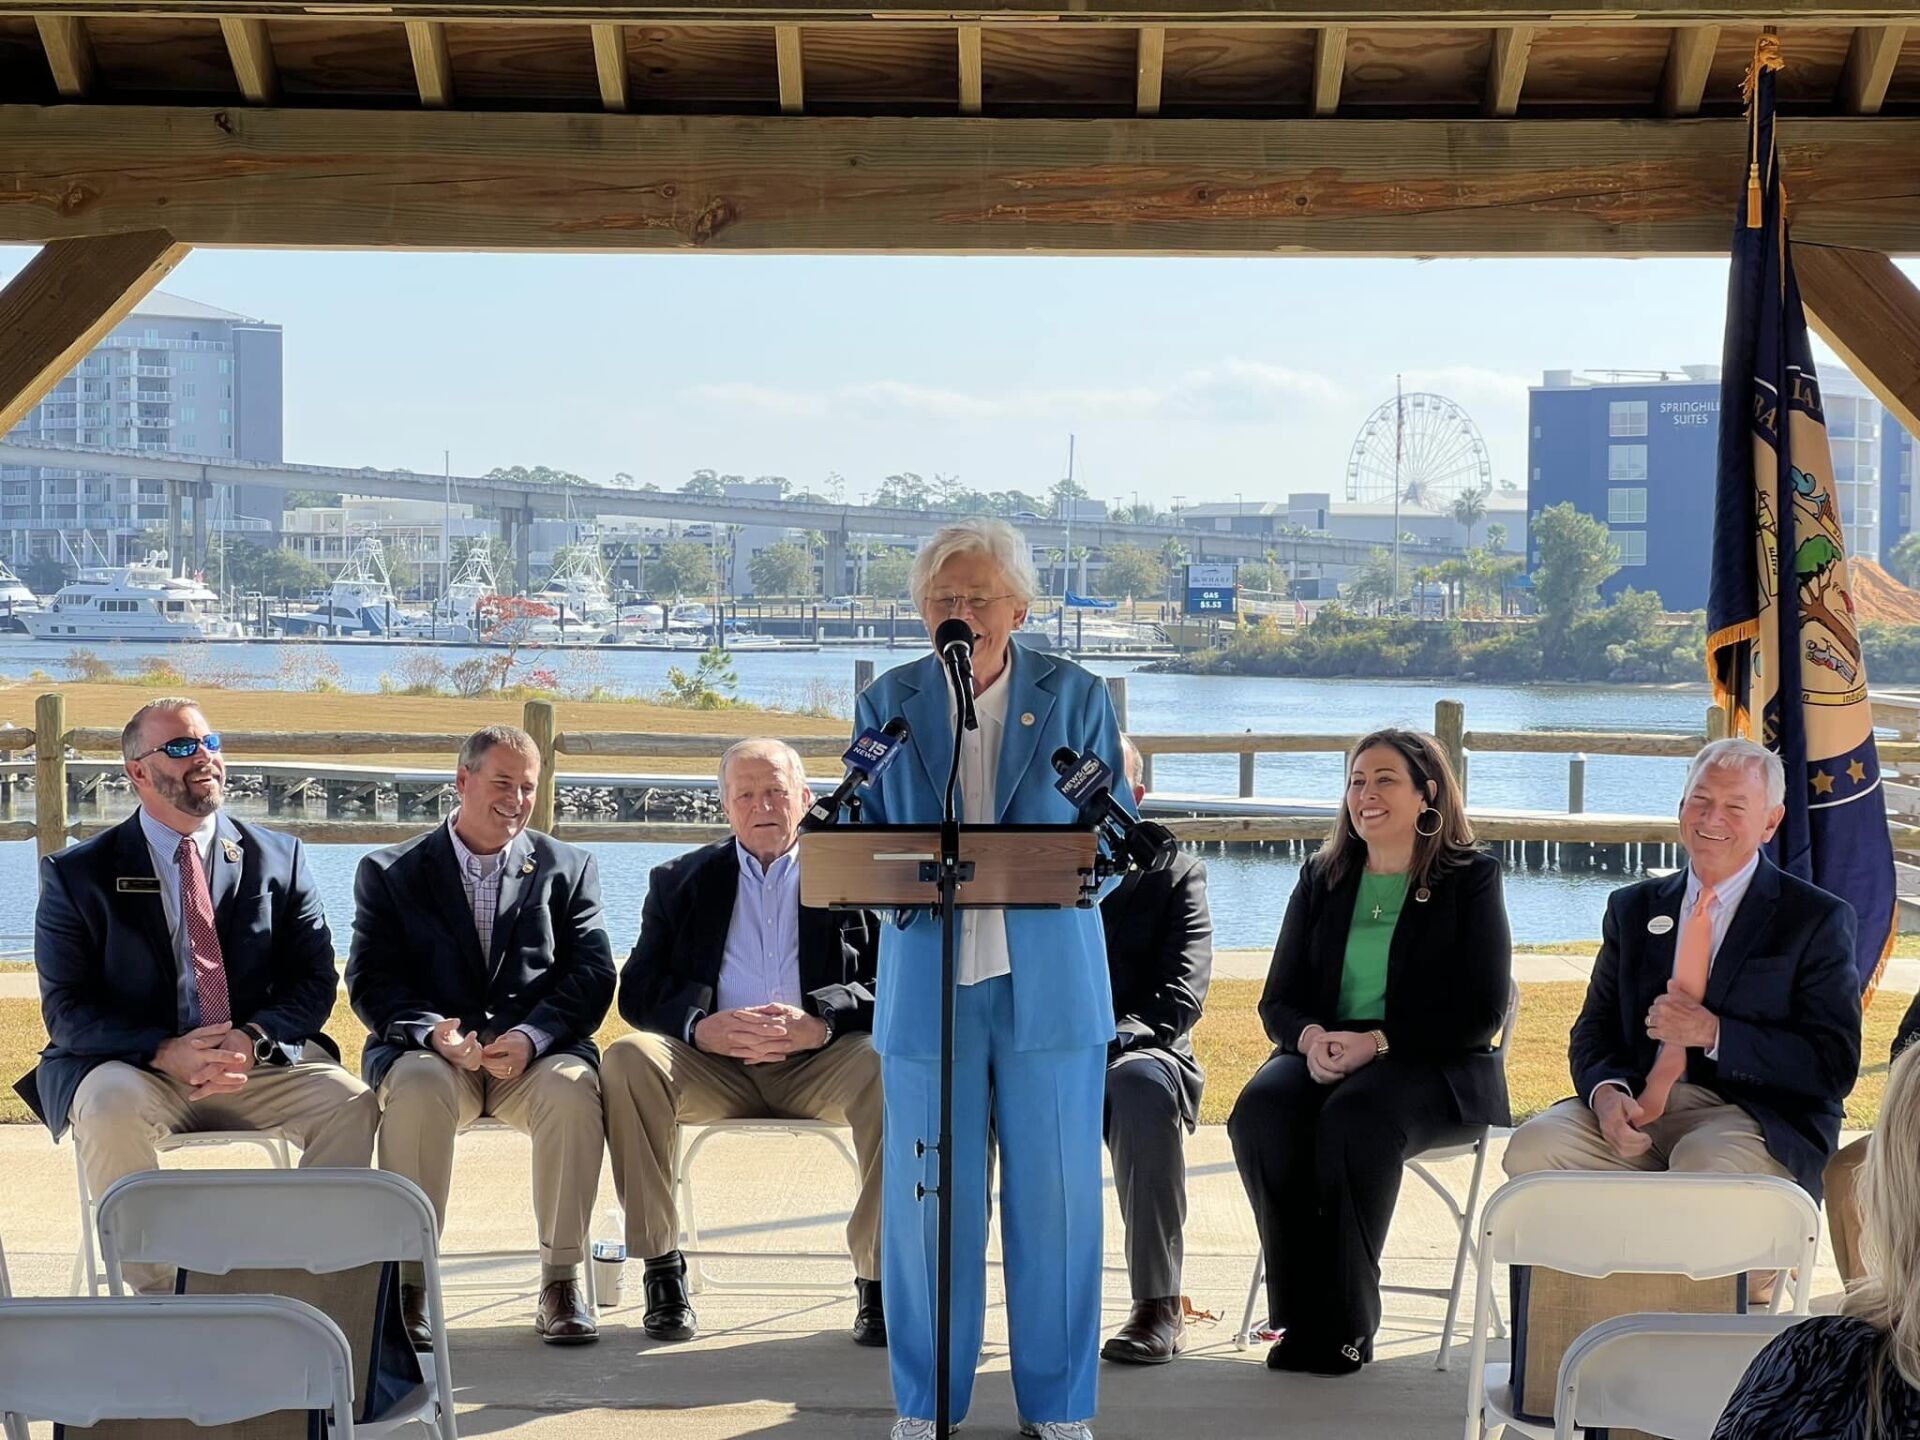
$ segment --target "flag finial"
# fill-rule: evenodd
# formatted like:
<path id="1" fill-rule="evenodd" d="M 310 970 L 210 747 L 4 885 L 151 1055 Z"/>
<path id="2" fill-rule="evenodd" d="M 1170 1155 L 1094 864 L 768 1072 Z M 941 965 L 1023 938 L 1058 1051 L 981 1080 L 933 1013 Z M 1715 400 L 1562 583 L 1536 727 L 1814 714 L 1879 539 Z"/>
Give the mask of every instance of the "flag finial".
<path id="1" fill-rule="evenodd" d="M 1777 33 L 1769 26 L 1756 40 L 1753 62 L 1746 73 L 1742 87 L 1743 101 L 1747 107 L 1750 137 L 1750 160 L 1748 180 L 1746 225 L 1747 229 L 1759 229 L 1764 222 L 1764 198 L 1761 184 L 1758 127 L 1754 122 L 1753 107 L 1757 93 L 1759 78 L 1763 71 L 1784 69 Z"/>

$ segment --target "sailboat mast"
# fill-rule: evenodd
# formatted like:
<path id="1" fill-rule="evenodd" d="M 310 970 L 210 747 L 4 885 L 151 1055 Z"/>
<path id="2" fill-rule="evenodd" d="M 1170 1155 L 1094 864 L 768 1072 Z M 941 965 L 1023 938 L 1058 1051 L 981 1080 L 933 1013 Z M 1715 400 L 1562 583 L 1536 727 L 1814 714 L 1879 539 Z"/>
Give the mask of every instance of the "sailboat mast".
<path id="1" fill-rule="evenodd" d="M 1392 563 L 1391 590 L 1387 601 L 1390 613 L 1398 597 L 1401 538 L 1400 509 L 1402 486 L 1401 474 L 1403 453 L 1404 405 L 1401 376 L 1396 374 L 1396 407 Z"/>

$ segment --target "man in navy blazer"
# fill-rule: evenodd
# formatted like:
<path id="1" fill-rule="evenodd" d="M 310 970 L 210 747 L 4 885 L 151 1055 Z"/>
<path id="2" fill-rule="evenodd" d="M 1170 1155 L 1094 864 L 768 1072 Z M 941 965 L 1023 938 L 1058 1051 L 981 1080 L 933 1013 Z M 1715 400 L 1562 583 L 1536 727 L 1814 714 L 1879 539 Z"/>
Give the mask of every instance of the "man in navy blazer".
<path id="1" fill-rule="evenodd" d="M 1707 745 L 1693 760 L 1678 817 L 1690 864 L 1682 874 L 1631 885 L 1611 895 L 1589 990 L 1569 1046 L 1576 1095 L 1522 1125 L 1508 1143 L 1504 1164 L 1510 1176 L 1550 1169 L 1729 1171 L 1790 1177 L 1819 1200 L 1824 1168 L 1835 1150 L 1845 1099 L 1858 1073 L 1861 1036 L 1859 985 L 1853 962 L 1854 915 L 1845 901 L 1780 871 L 1761 851 L 1783 816 L 1784 775 L 1779 758 L 1748 739 L 1727 739 Z M 1710 927 L 1710 964 L 1704 997 L 1690 1000 L 1675 977 L 1676 951 L 1689 925 Z M 1649 1100 L 1648 1082 L 1662 1044 L 1685 1047 L 1685 1070 L 1662 1106 Z"/>
<path id="2" fill-rule="evenodd" d="M 321 1031 L 338 993 L 333 944 L 300 841 L 233 819 L 220 809 L 226 793 L 219 738 L 194 700 L 163 697 L 140 707 L 122 731 L 123 759 L 140 808 L 120 825 L 42 860 L 34 953 L 49 1043 L 17 1090 L 58 1139 L 71 1124 L 89 1189 L 98 1198 L 116 1179 L 156 1167 L 156 1135 L 201 1130 L 280 1129 L 300 1149 L 303 1166 L 366 1166 L 378 1115 L 371 1092 L 337 1064 L 338 1050 Z M 172 1289 L 170 1270 L 128 1265 L 128 1282 L 142 1293 Z"/>
<path id="3" fill-rule="evenodd" d="M 591 1344 L 599 1332 L 579 1279 L 605 1145 L 594 1035 L 611 1005 L 615 977 L 594 859 L 588 852 L 527 828 L 542 762 L 533 739 L 517 726 L 495 725 L 476 732 L 462 745 L 456 779 L 461 803 L 449 822 L 415 839 L 366 856 L 358 869 L 353 939 L 346 980 L 354 1011 L 369 1029 L 362 1071 L 380 1097 L 379 1165 L 422 1186 L 443 1226 L 457 1133 L 487 1114 L 532 1137 L 534 1206 L 543 1263 L 535 1330 L 549 1344 Z M 416 1348 L 431 1348 L 422 1288 L 403 1270 L 402 1313 Z"/>

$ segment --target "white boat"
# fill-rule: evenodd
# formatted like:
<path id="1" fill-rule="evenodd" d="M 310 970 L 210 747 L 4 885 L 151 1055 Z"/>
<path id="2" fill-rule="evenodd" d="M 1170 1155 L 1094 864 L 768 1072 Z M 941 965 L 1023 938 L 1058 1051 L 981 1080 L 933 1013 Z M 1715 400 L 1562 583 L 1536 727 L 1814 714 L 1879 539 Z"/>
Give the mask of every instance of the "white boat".
<path id="1" fill-rule="evenodd" d="M 21 632 L 26 631 L 25 618 L 28 614 L 37 613 L 44 609 L 43 603 L 5 562 L 0 562 L 0 628 Z"/>
<path id="2" fill-rule="evenodd" d="M 497 593 L 497 583 L 486 547 L 473 547 L 448 583 L 445 593 L 435 600 L 425 615 L 410 615 L 404 623 L 396 623 L 393 634 L 410 638 L 427 638 L 470 643 L 481 640 L 484 625 L 479 613 L 482 600 Z"/>
<path id="3" fill-rule="evenodd" d="M 577 543 L 563 549 L 545 585 L 530 598 L 561 607 L 570 614 L 605 632 L 620 625 L 620 616 L 612 600 L 608 584 L 595 547 L 586 543 Z"/>
<path id="4" fill-rule="evenodd" d="M 75 582 L 62 588 L 47 608 L 21 616 L 33 638 L 66 641 L 176 641 L 241 638 L 245 631 L 240 623 L 221 615 L 219 597 L 199 579 L 171 576 L 161 557 L 150 555 L 142 562 L 121 567 L 84 570 Z"/>
<path id="5" fill-rule="evenodd" d="M 372 536 L 362 538 L 322 602 L 313 610 L 269 617 L 271 627 L 286 635 L 366 637 L 394 634 L 416 617 L 404 609 L 393 593 L 380 541 Z"/>

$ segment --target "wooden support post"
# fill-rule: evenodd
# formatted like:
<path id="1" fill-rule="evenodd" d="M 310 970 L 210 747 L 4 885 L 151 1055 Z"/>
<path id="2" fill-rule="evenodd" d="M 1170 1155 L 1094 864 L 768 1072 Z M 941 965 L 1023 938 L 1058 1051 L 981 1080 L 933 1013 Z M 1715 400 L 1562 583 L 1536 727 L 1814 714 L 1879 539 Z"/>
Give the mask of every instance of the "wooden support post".
<path id="1" fill-rule="evenodd" d="M 1484 110 L 1488 116 L 1508 119 L 1517 113 L 1535 28 L 1526 24 L 1501 28 L 1495 32 L 1494 43 L 1486 84 Z"/>
<path id="2" fill-rule="evenodd" d="M 798 25 L 775 25 L 775 47 L 780 110 L 783 114 L 798 115 L 804 111 L 804 66 L 801 31 Z"/>
<path id="3" fill-rule="evenodd" d="M 39 35 L 57 91 L 64 100 L 85 99 L 93 87 L 95 72 L 94 52 L 84 19 L 69 15 L 41 15 L 35 17 Z"/>
<path id="4" fill-rule="evenodd" d="M 1858 26 L 1854 31 L 1841 85 L 1844 108 L 1850 113 L 1860 115 L 1878 114 L 1882 107 L 1906 37 L 1907 27 L 1902 25 Z"/>
<path id="5" fill-rule="evenodd" d="M 1142 768 L 1141 783 L 1143 788 L 1151 794 L 1154 785 L 1153 773 L 1154 755 L 1146 752 L 1142 757 Z"/>
<path id="6" fill-rule="evenodd" d="M 1331 117 L 1338 111 L 1344 74 L 1348 34 L 1347 26 L 1328 26 L 1317 31 L 1314 57 L 1312 114 L 1316 117 Z"/>
<path id="7" fill-rule="evenodd" d="M 1105 682 L 1109 697 L 1114 707 L 1119 728 L 1123 734 L 1129 729 L 1128 678 L 1123 675 L 1109 676 Z"/>
<path id="8" fill-rule="evenodd" d="M 1584 811 L 1584 801 L 1587 761 L 1586 755 L 1577 753 L 1569 757 L 1567 810 L 1569 814 L 1577 814 Z"/>
<path id="9" fill-rule="evenodd" d="M 37 696 L 35 708 L 36 839 L 38 854 L 43 857 L 64 849 L 68 827 L 67 782 L 65 751 L 66 720 L 63 694 L 55 692 Z"/>
<path id="10" fill-rule="evenodd" d="M 856 701 L 872 684 L 875 677 L 875 663 L 870 659 L 856 659 L 854 666 L 854 697 Z"/>
<path id="11" fill-rule="evenodd" d="M 1164 26 L 1143 26 L 1138 31 L 1137 54 L 1136 113 L 1144 117 L 1157 115 L 1161 109 L 1166 31 Z"/>
<path id="12" fill-rule="evenodd" d="M 1241 798 L 1247 798 L 1255 795 L 1255 768 L 1257 757 L 1253 751 L 1244 751 L 1239 754 L 1239 786 L 1238 793 Z"/>
<path id="13" fill-rule="evenodd" d="M 525 703 L 523 725 L 539 749 L 541 762 L 530 825 L 533 829 L 552 834 L 554 829 L 556 808 L 556 782 L 555 769 L 557 730 L 557 713 L 553 702 L 545 700 L 530 700 Z"/>
<path id="14" fill-rule="evenodd" d="M 1660 114 L 1670 117 L 1690 117 L 1698 114 L 1720 35 L 1719 26 L 1695 26 L 1676 29 L 1673 34 L 1661 83 L 1659 99 Z"/>
<path id="15" fill-rule="evenodd" d="M 453 94 L 450 58 L 443 24 L 433 21 L 405 21 L 406 33 L 415 73 L 417 87 L 422 107 L 430 109 L 446 109 L 452 104 Z"/>
<path id="16" fill-rule="evenodd" d="M 623 28 L 617 24 L 593 24 L 591 29 L 596 68 L 603 107 L 610 112 L 624 112 L 630 108 L 630 76 Z"/>
<path id="17" fill-rule="evenodd" d="M 963 115 L 978 115 L 982 113 L 983 90 L 982 33 L 980 24 L 963 24 L 958 29 L 958 43 L 957 47 L 959 112 Z"/>
<path id="18" fill-rule="evenodd" d="M 5 435 L 131 311 L 189 251 L 163 230 L 50 242 L 39 252 L 0 294 L 0 435 Z"/>
<path id="19" fill-rule="evenodd" d="M 1463 702 L 1443 698 L 1435 703 L 1434 734 L 1454 771 L 1464 801 L 1467 789 L 1464 706 Z"/>
<path id="20" fill-rule="evenodd" d="M 1886 256 L 1877 252 L 1797 243 L 1792 251 L 1808 322 L 1912 435 L 1920 435 L 1920 289 Z"/>
<path id="21" fill-rule="evenodd" d="M 224 17 L 219 21 L 240 92 L 249 102 L 258 105 L 270 105 L 277 102 L 279 90 L 276 62 L 265 20 L 259 18 Z"/>
<path id="22" fill-rule="evenodd" d="M 1716 704 L 1708 707 L 1705 723 L 1705 735 L 1708 743 L 1729 737 L 1730 729 L 1728 712 L 1722 707 Z"/>

